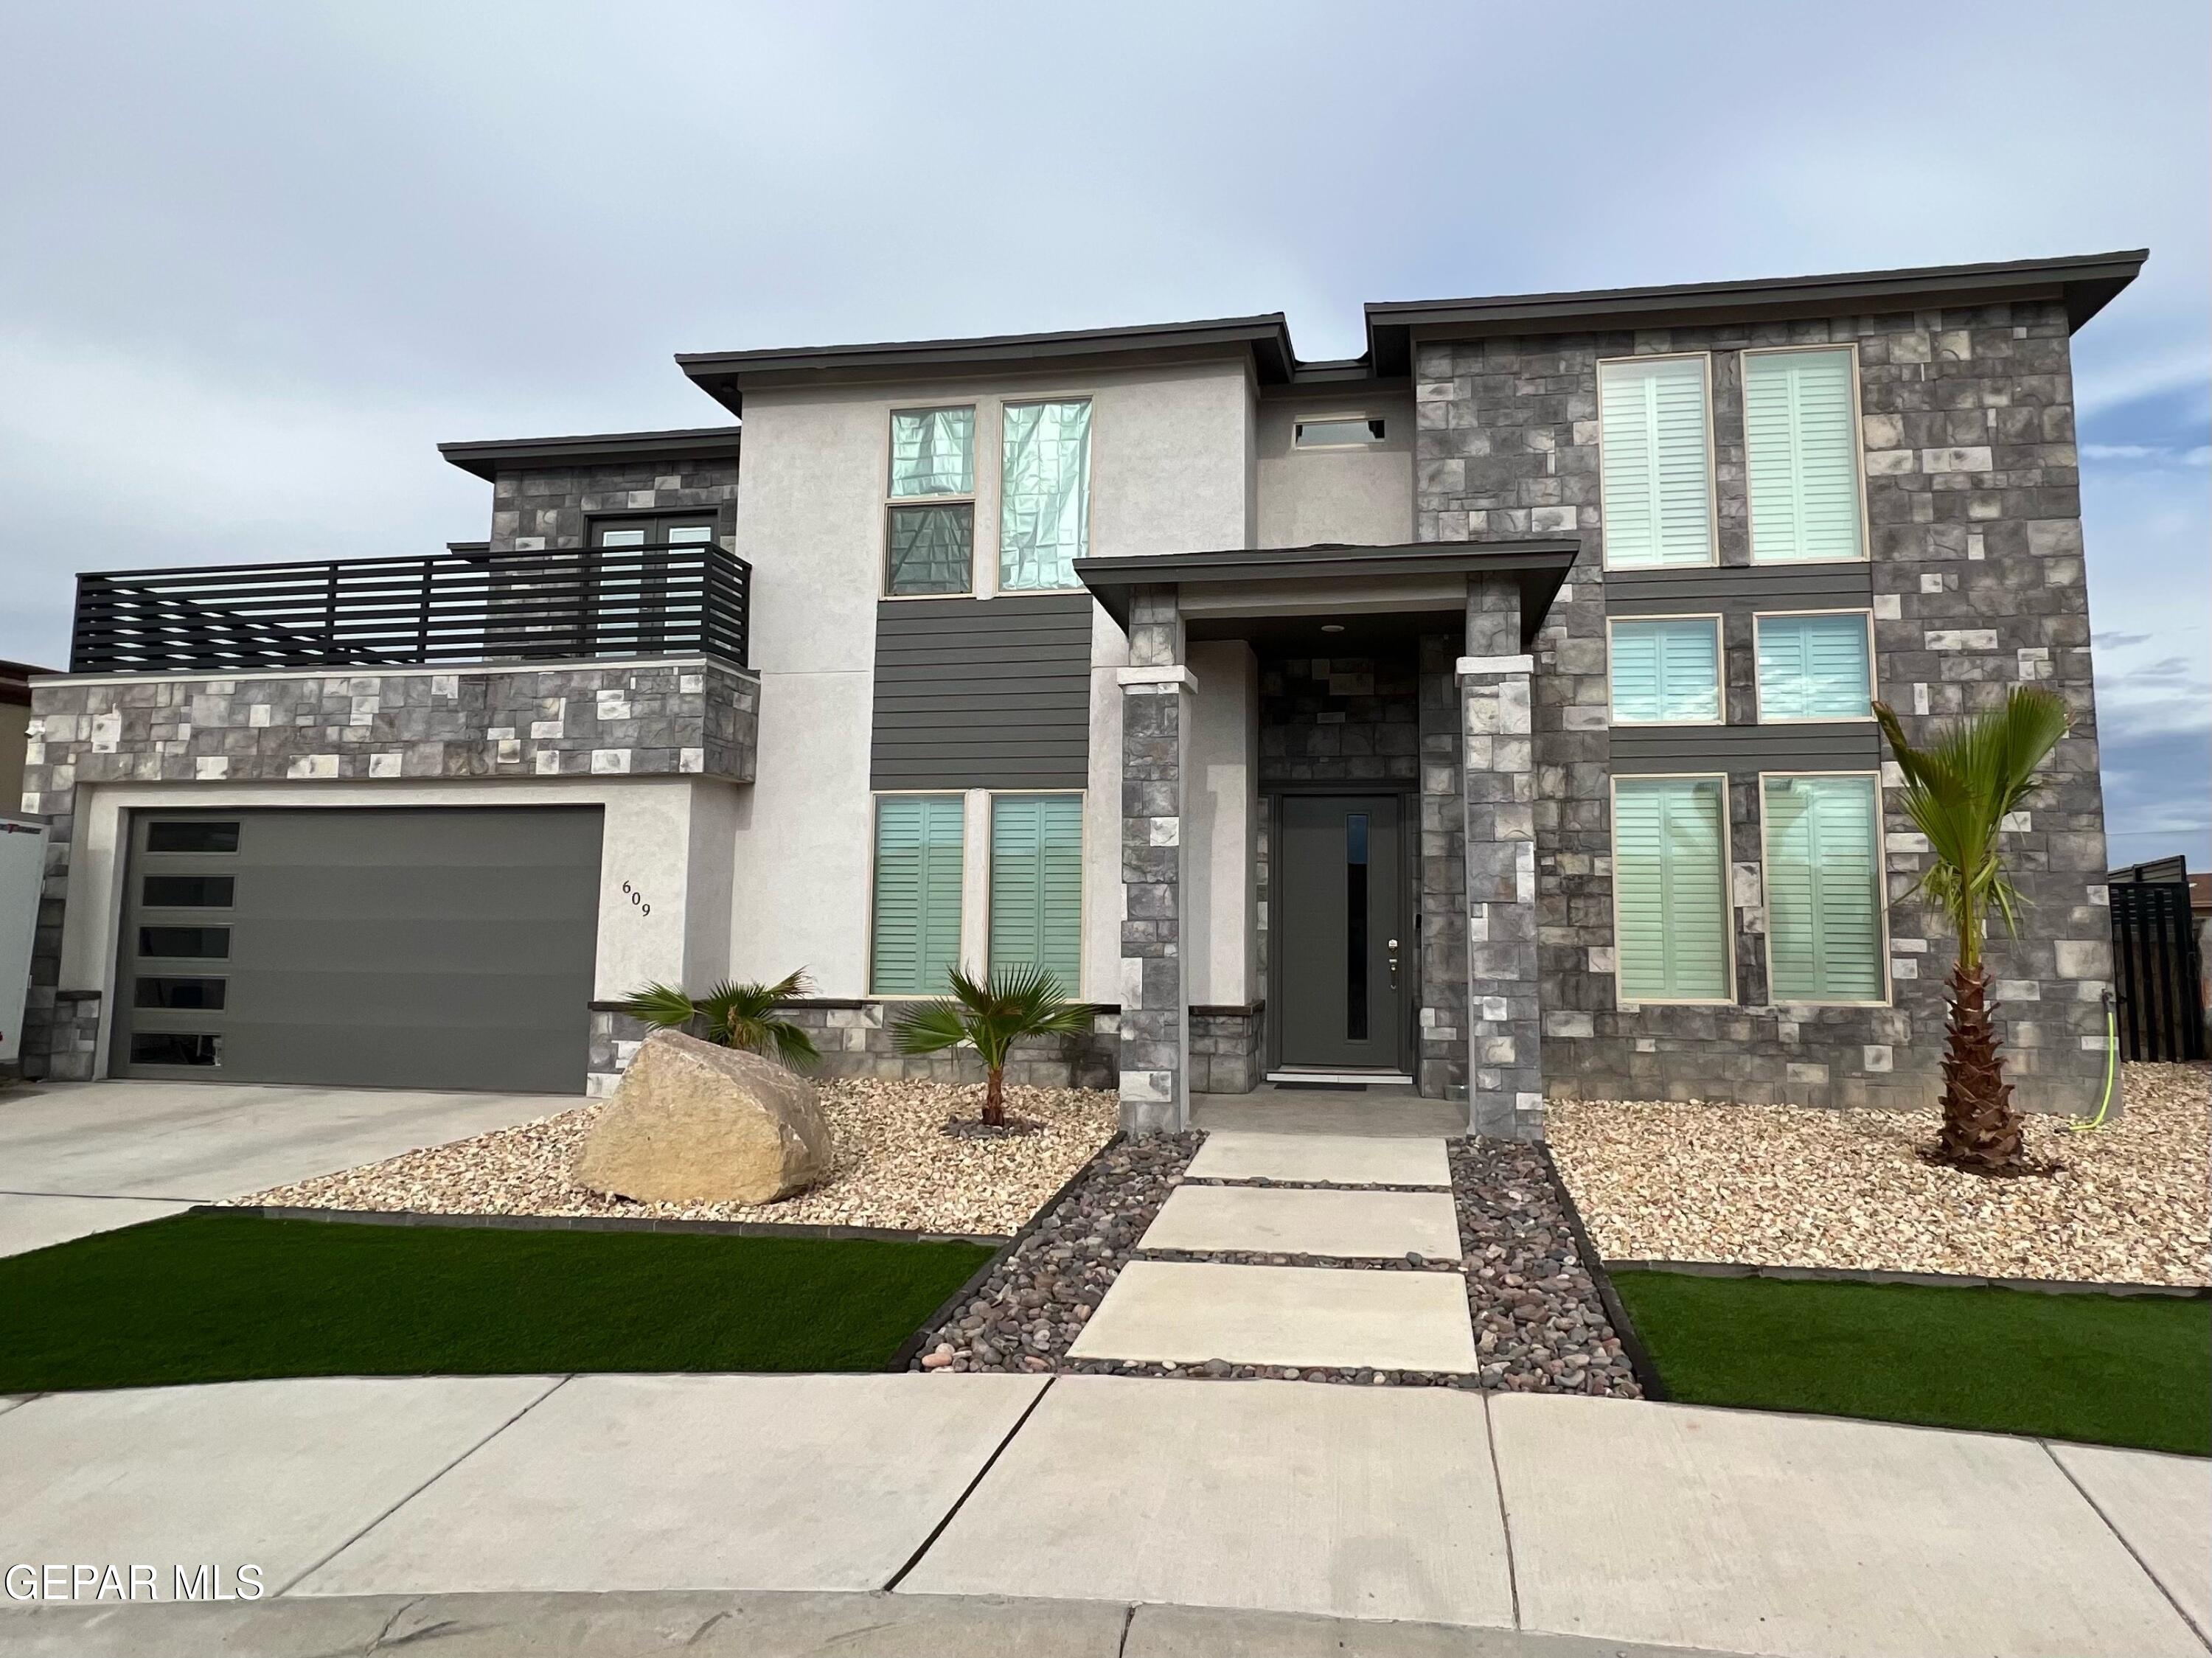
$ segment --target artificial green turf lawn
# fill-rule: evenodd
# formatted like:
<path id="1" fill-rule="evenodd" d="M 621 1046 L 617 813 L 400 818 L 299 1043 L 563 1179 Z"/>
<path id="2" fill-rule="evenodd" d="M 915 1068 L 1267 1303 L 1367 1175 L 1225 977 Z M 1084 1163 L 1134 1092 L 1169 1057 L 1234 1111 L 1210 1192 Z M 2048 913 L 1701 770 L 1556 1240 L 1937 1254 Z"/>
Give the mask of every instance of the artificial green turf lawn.
<path id="1" fill-rule="evenodd" d="M 181 1215 L 0 1260 L 0 1394 L 340 1374 L 484 1374 L 578 1371 L 862 1370 L 883 1368 L 906 1338 L 991 1255 L 989 1248 L 964 1243 L 399 1226 L 281 1220 L 240 1215 Z"/>
<path id="2" fill-rule="evenodd" d="M 1723 1278 L 1635 1270 L 1611 1277 L 1667 1388 L 1682 1402 L 1834 1414 L 2203 1455 L 2212 1454 L 2212 1302 L 2172 1298 L 1749 1278 Z"/>

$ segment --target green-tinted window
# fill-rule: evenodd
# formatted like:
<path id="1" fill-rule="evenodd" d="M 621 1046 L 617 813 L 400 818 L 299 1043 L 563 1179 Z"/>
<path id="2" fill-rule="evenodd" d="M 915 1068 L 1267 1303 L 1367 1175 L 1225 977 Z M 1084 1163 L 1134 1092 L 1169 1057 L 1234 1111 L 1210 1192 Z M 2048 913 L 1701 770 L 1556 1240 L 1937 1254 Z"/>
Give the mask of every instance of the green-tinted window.
<path id="1" fill-rule="evenodd" d="M 1600 373 L 1602 527 L 1605 563 L 1610 568 L 1630 568 L 1707 565 L 1713 562 L 1706 374 L 1702 356 L 1602 363 Z"/>
<path id="2" fill-rule="evenodd" d="M 872 989 L 878 994 L 935 994 L 948 989 L 947 970 L 959 964 L 963 847 L 963 800 L 955 796 L 885 796 L 878 799 Z"/>
<path id="3" fill-rule="evenodd" d="M 1759 720 L 1763 720 L 1866 719 L 1871 717 L 1869 622 L 1865 611 L 1826 615 L 1760 616 L 1756 621 Z"/>
<path id="4" fill-rule="evenodd" d="M 970 590 L 974 524 L 974 410 L 959 407 L 892 412 L 885 591 L 895 596 L 966 593 Z"/>
<path id="5" fill-rule="evenodd" d="M 1743 359 L 1745 433 L 1753 558 L 1759 562 L 1808 562 L 1863 557 L 1857 428 L 1851 350 L 1844 348 L 1747 354 Z"/>
<path id="6" fill-rule="evenodd" d="M 1613 720 L 1618 724 L 1717 721 L 1721 715 L 1719 623 L 1715 617 L 1615 620 L 1609 629 Z"/>
<path id="7" fill-rule="evenodd" d="M 1052 973 L 1070 998 L 1078 994 L 1081 964 L 1083 865 L 1081 797 L 1074 795 L 1005 795 L 993 801 L 989 959 L 991 968 L 1037 965 Z"/>
<path id="8" fill-rule="evenodd" d="M 1763 801 L 1770 993 L 1773 1001 L 1874 1002 L 1884 998 L 1878 791 L 1874 778 L 1856 775 L 1808 775 L 1765 779 Z"/>
<path id="9" fill-rule="evenodd" d="M 1620 997 L 1629 1001 L 1718 1001 L 1730 996 L 1730 928 L 1725 849 L 1725 785 L 1722 778 L 1622 778 L 1615 781 L 1613 836 L 1617 918 L 1616 957 Z"/>
<path id="10" fill-rule="evenodd" d="M 1088 400 L 1009 405 L 1006 406 L 1000 511 L 1000 587 L 1006 590 L 1072 588 L 1079 586 L 1072 564 L 1086 552 L 1091 408 Z"/>

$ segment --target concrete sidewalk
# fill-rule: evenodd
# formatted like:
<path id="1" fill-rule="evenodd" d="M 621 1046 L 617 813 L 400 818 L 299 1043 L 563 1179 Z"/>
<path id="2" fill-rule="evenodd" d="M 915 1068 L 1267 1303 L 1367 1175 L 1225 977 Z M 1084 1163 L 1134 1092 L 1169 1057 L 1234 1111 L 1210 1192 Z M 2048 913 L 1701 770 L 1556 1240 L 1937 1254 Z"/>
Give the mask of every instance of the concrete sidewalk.
<path id="1" fill-rule="evenodd" d="M 2199 1461 L 1876 1424 L 1571 1397 L 1257 1382 L 880 1375 L 327 1379 L 40 1397 L 0 1407 L 0 1565 L 154 1566 L 166 1597 L 175 1566 L 254 1567 L 270 1598 L 251 1605 L 157 1606 L 0 1603 L 0 1650 L 280 1653 L 365 1650 L 384 1628 L 449 1654 L 656 1651 L 696 1631 L 704 1651 L 1364 1654 L 1579 1658 L 1674 1649 L 1810 1658 L 2202 1658 L 2212 1619 L 2212 1478 Z"/>

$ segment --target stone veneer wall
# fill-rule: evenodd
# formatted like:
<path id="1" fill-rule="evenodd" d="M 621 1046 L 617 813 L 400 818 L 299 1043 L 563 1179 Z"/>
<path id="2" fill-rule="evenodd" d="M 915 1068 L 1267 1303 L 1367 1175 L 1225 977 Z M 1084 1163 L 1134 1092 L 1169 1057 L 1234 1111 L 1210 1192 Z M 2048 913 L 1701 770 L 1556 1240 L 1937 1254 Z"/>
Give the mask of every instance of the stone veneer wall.
<path id="1" fill-rule="evenodd" d="M 498 473 L 495 483 L 490 544 L 493 551 L 584 547 L 592 517 L 712 509 L 717 515 L 719 536 L 726 540 L 733 531 L 738 471 L 738 460 L 645 459 L 616 465 L 527 469 Z"/>
<path id="2" fill-rule="evenodd" d="M 1316 781 L 1342 783 L 1370 781 L 1413 784 L 1418 774 L 1419 738 L 1418 666 L 1410 649 L 1401 658 L 1264 659 L 1259 666 L 1259 776 L 1262 785 Z"/>
<path id="3" fill-rule="evenodd" d="M 757 677 L 703 659 L 662 664 L 594 663 L 335 674 L 274 673 L 234 678 L 154 676 L 77 680 L 35 687 L 22 811 L 47 819 L 50 833 L 25 1026 L 25 1074 L 70 1080 L 96 1074 L 97 990 L 58 983 L 65 898 L 81 787 L 101 784 L 438 780 L 692 774 L 751 781 L 757 745 Z"/>
<path id="4" fill-rule="evenodd" d="M 2104 1067 L 2101 995 L 2111 978 L 2103 824 L 2066 320 L 2055 301 L 1960 310 L 1656 331 L 1417 343 L 1418 537 L 1437 542 L 1579 532 L 1584 550 L 1538 641 L 1534 709 L 1540 979 L 1547 1092 L 1555 1096 L 1708 1097 L 1841 1105 L 1928 1103 L 1937 1088 L 1948 941 L 1936 916 L 1905 895 L 1927 862 L 1924 847 L 1885 791 L 1894 1005 L 1880 1008 L 1775 1006 L 1764 1001 L 1757 798 L 1747 778 L 1731 786 L 1740 1006 L 1621 1007 L 1613 976 L 1607 706 L 1595 366 L 1601 356 L 1711 350 L 1721 565 L 1748 563 L 1738 350 L 1746 346 L 1855 342 L 1859 348 L 1879 695 L 1896 707 L 1915 738 L 1930 735 L 1940 717 L 1989 708 L 2022 680 L 2052 685 L 2075 715 L 2046 786 L 2005 841 L 2029 908 L 2020 940 L 1994 937 L 1990 951 L 2020 1099 L 2034 1109 L 2093 1107 Z"/>
<path id="5" fill-rule="evenodd" d="M 1265 1029 L 1264 1005 L 1246 1008 L 1195 1006 L 1190 1010 L 1190 1086 L 1193 1093 L 1242 1094 L 1259 1087 L 1263 1077 Z"/>

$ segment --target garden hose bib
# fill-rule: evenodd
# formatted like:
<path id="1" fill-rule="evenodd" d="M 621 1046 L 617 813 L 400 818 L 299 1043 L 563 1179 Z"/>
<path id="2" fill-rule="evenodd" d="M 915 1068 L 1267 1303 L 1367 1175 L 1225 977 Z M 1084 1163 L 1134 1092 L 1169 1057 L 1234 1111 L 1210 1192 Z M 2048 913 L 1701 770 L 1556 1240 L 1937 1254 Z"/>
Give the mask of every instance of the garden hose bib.
<path id="1" fill-rule="evenodd" d="M 2105 1125 L 2111 1103 L 2117 1072 L 2117 1023 L 2115 993 L 2109 987 L 2101 993 L 2107 1022 L 2106 1043 L 2106 1062 L 2103 1093 L 2098 1110 L 2093 1118 L 2070 1120 L 2066 1127 L 2074 1133 L 2088 1133 L 2100 1129 Z"/>

